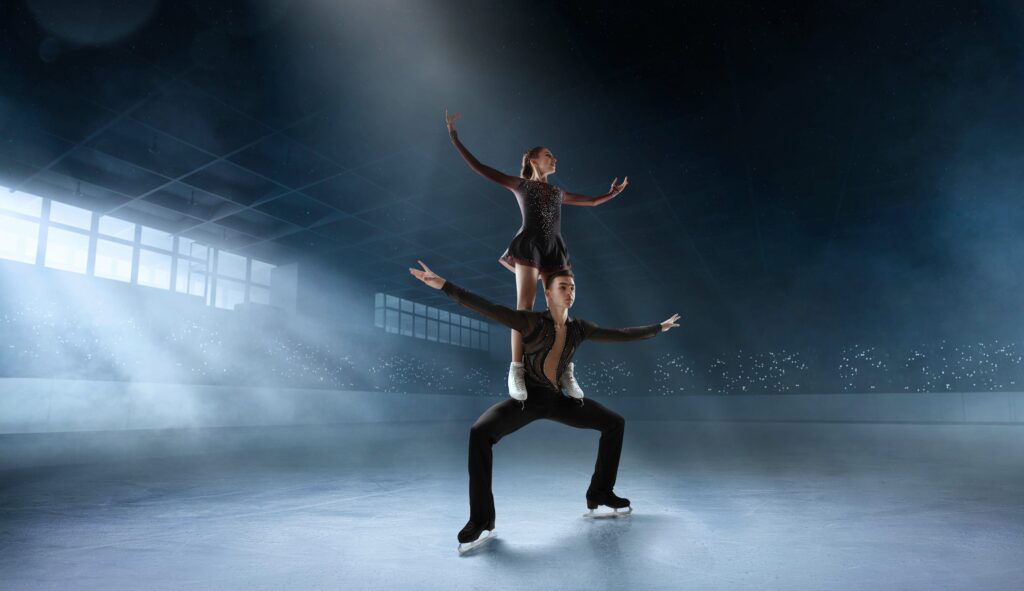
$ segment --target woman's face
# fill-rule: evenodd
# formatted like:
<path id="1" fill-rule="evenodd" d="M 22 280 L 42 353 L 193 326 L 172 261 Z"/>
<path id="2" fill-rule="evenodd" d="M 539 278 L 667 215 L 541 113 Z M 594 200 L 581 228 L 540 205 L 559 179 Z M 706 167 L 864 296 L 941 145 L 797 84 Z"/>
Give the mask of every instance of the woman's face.
<path id="1" fill-rule="evenodd" d="M 542 148 L 537 156 L 531 158 L 531 162 L 535 171 L 541 176 L 552 174 L 556 171 L 556 159 L 548 148 Z"/>

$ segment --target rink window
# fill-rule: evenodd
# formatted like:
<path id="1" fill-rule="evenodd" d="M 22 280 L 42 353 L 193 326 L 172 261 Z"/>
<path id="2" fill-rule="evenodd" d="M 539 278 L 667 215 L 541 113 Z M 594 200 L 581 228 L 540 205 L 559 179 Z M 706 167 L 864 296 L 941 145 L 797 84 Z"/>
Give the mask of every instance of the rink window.
<path id="1" fill-rule="evenodd" d="M 386 332 L 419 339 L 481 350 L 489 350 L 489 324 L 478 320 L 384 293 L 376 293 L 375 298 L 374 325 Z"/>
<path id="2" fill-rule="evenodd" d="M 187 238 L 111 215 L 105 215 L 68 204 L 0 186 L 0 258 L 127 283 L 201 297 L 207 305 L 230 309 L 240 304 L 251 303 L 269 305 L 271 301 L 271 280 L 275 266 L 265 262 L 223 251 Z M 411 316 L 410 334 L 419 328 Z"/>
<path id="3" fill-rule="evenodd" d="M 0 258 L 31 264 L 37 262 L 40 221 L 43 200 L 39 197 L 21 192 L 11 193 L 0 186 Z"/>

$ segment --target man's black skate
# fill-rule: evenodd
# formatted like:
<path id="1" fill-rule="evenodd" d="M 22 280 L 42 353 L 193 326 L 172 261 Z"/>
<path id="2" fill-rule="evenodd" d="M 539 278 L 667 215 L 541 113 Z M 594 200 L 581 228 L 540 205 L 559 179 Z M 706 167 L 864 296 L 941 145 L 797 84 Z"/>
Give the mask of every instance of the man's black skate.
<path id="1" fill-rule="evenodd" d="M 467 522 L 463 529 L 459 532 L 458 537 L 459 544 L 458 551 L 463 553 L 473 549 L 485 543 L 495 536 L 494 531 L 494 518 L 488 522 L 483 524 L 478 524 L 471 520 Z M 488 535 L 481 539 L 480 536 L 484 531 L 488 531 Z"/>
<path id="2" fill-rule="evenodd" d="M 590 511 L 583 517 L 594 518 L 608 518 L 618 517 L 629 515 L 632 511 L 629 499 L 618 497 L 612 491 L 602 492 L 588 490 L 586 496 L 587 506 Z M 595 512 L 602 505 L 612 508 L 613 512 Z"/>

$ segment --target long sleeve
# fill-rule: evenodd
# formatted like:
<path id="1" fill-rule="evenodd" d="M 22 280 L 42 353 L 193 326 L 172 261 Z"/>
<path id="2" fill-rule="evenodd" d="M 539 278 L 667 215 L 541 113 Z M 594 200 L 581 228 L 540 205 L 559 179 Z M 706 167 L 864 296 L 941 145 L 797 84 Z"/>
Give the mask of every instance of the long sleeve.
<path id="1" fill-rule="evenodd" d="M 457 303 L 473 310 L 508 327 L 519 331 L 526 334 L 533 324 L 530 311 L 516 310 L 494 303 L 478 295 L 468 291 L 446 280 L 441 290 Z"/>
<path id="2" fill-rule="evenodd" d="M 661 330 L 661 324 L 655 324 L 637 327 L 619 328 L 603 328 L 589 321 L 580 319 L 583 329 L 583 336 L 584 340 L 589 340 L 611 342 L 620 342 L 647 339 L 651 338 L 658 334 Z"/>

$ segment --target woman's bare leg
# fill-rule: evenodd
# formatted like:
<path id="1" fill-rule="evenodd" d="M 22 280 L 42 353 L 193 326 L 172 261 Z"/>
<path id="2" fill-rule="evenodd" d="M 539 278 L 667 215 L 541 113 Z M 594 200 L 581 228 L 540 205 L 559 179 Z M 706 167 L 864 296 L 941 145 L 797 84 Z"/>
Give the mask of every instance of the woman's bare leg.
<path id="1" fill-rule="evenodd" d="M 538 278 L 540 277 L 539 270 L 530 266 L 517 263 L 515 267 L 517 294 L 517 309 L 524 310 L 532 310 L 534 305 Z M 523 354 L 522 336 L 519 331 L 511 330 L 511 340 L 512 362 L 522 362 Z"/>

